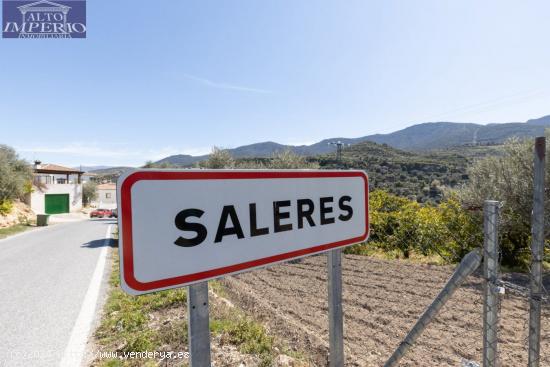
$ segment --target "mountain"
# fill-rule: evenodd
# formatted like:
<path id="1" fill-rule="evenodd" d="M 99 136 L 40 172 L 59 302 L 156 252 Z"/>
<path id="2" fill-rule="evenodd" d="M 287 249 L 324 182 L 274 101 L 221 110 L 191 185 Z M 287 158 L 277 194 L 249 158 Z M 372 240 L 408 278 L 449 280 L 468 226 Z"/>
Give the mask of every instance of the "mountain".
<path id="1" fill-rule="evenodd" d="M 550 115 L 535 119 L 531 119 L 526 122 L 527 124 L 540 125 L 546 126 L 550 126 Z"/>
<path id="2" fill-rule="evenodd" d="M 197 156 L 185 155 L 179 154 L 181 155 L 173 155 L 154 162 L 156 164 L 164 164 L 162 163 L 169 164 L 179 166 L 190 166 L 199 161 L 207 159 L 208 155 L 201 156 Z"/>
<path id="3" fill-rule="evenodd" d="M 328 143 L 339 141 L 346 145 L 352 145 L 367 141 L 388 145 L 402 150 L 415 151 L 439 150 L 459 146 L 487 145 L 500 144 L 510 137 L 528 138 L 543 135 L 545 128 L 550 127 L 550 115 L 535 119 L 531 119 L 524 123 L 518 122 L 496 124 L 492 123 L 486 124 L 447 122 L 436 122 L 420 123 L 392 133 L 371 135 L 355 138 L 330 138 L 311 145 L 296 146 L 279 144 L 269 141 L 242 146 L 228 150 L 235 158 L 254 157 L 267 157 L 279 151 L 289 149 L 299 155 L 312 156 L 334 152 L 336 148 Z M 199 156 L 181 155 L 173 155 L 154 163 L 166 163 L 181 166 L 190 166 L 197 162 L 207 159 L 208 155 Z"/>
<path id="4" fill-rule="evenodd" d="M 469 123 L 438 122 L 417 124 L 390 134 L 378 134 L 365 137 L 366 140 L 389 145 L 396 148 L 408 150 L 428 150 L 445 148 L 453 146 L 484 144 L 499 144 L 511 137 L 517 137 L 521 138 L 538 136 L 544 134 L 545 127 L 550 126 L 550 120 L 547 124 L 539 123 L 527 124 L 529 123 L 517 123 L 489 124 L 485 125 Z"/>

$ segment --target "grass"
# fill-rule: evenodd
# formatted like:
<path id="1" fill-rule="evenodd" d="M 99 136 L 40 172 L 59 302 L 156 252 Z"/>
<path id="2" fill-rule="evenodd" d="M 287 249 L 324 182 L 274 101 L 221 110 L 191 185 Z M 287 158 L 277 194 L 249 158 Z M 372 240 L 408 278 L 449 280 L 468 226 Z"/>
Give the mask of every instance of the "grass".
<path id="1" fill-rule="evenodd" d="M 99 327 L 94 334 L 100 351 L 124 353 L 147 351 L 170 351 L 177 352 L 187 350 L 188 330 L 185 311 L 187 300 L 187 294 L 185 289 L 168 290 L 140 296 L 129 296 L 120 289 L 118 253 L 113 252 L 113 262 L 110 280 L 110 289 L 104 309 L 104 314 Z M 268 334 L 264 326 L 247 315 L 241 310 L 221 302 L 211 302 L 210 311 L 210 327 L 212 339 L 216 338 L 223 345 L 232 344 L 240 353 L 253 355 L 257 357 L 260 366 L 269 367 L 281 350 L 288 351 L 289 349 L 276 342 L 274 338 Z M 159 360 L 121 359 L 97 359 L 92 366 L 108 367 L 123 366 L 158 366 Z M 215 281 L 209 281 L 210 289 L 220 296 L 225 295 L 223 285 Z M 294 352 L 291 356 L 299 360 L 304 358 L 300 353 Z"/>
<path id="2" fill-rule="evenodd" d="M 26 231 L 34 227 L 27 224 L 17 224 L 12 226 L 4 228 L 0 228 L 0 239 L 2 239 L 12 235 Z"/>
<path id="3" fill-rule="evenodd" d="M 120 287 L 118 254 L 113 252 L 114 256 L 110 284 L 111 288 L 104 309 L 104 316 L 95 334 L 100 346 L 108 347 L 108 351 L 115 351 L 125 353 L 136 351 L 153 351 L 159 349 L 167 337 L 167 332 L 161 328 L 157 329 L 150 327 L 150 313 L 173 307 L 183 307 L 187 301 L 187 293 L 182 289 L 158 292 L 137 297 L 131 296 L 123 292 Z M 139 366 L 144 361 L 128 360 L 123 362 L 104 360 L 98 365 L 103 366 Z M 186 339 L 186 333 L 184 333 L 182 341 Z"/>
<path id="4" fill-rule="evenodd" d="M 366 256 L 378 259 L 389 260 L 403 260 L 418 264 L 441 265 L 449 265 L 440 255 L 435 254 L 427 256 L 413 251 L 411 251 L 408 258 L 405 258 L 402 251 L 398 250 L 385 250 L 368 243 L 363 243 L 351 246 L 344 249 L 344 254 L 349 254 Z"/>

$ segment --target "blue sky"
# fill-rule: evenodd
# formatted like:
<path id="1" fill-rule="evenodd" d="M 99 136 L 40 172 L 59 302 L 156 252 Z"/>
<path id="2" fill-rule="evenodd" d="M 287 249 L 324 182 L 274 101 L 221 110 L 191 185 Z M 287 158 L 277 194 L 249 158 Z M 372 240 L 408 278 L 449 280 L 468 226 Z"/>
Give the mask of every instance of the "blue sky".
<path id="1" fill-rule="evenodd" d="M 15 147 L 24 158 L 69 165 L 137 165 L 173 154 L 205 154 L 212 146 L 231 147 L 268 140 L 301 145 L 336 136 L 352 137 L 391 132 L 419 122 L 433 121 L 496 122 L 521 121 L 550 114 L 550 1 L 493 0 L 427 1 L 216 0 L 185 1 L 167 0 L 152 2 L 87 0 L 87 40 L 40 40 L 0 39 L 0 142 Z"/>

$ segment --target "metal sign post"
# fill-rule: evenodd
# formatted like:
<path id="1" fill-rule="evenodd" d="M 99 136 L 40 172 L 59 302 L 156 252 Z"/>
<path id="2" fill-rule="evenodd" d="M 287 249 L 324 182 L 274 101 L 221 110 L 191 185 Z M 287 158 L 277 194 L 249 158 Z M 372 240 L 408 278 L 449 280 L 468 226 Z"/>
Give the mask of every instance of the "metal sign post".
<path id="1" fill-rule="evenodd" d="M 190 358 L 190 367 L 211 367 L 210 341 L 209 322 L 208 284 L 208 281 L 196 284 L 190 285 L 188 291 L 188 327 Z"/>
<path id="2" fill-rule="evenodd" d="M 342 298 L 342 278 L 341 255 L 341 249 L 336 249 L 327 253 L 328 288 L 329 330 L 329 367 L 344 367 L 343 333 L 343 321 Z"/>

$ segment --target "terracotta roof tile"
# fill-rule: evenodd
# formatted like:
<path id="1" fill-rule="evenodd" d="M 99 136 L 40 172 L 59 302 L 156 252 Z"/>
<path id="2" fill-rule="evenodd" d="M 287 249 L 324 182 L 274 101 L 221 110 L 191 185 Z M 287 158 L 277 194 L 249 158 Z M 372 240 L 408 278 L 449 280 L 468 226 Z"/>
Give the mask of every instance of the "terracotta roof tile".
<path id="1" fill-rule="evenodd" d="M 39 166 L 40 167 L 35 169 L 36 171 L 41 172 L 51 171 L 56 172 L 78 173 L 81 173 L 81 171 L 77 169 L 62 166 L 54 164 L 42 164 Z"/>

